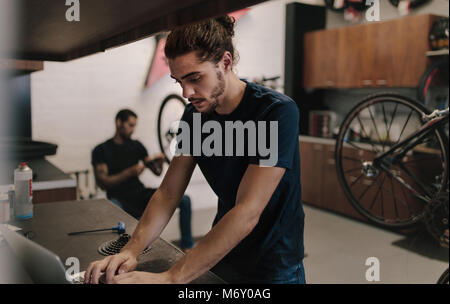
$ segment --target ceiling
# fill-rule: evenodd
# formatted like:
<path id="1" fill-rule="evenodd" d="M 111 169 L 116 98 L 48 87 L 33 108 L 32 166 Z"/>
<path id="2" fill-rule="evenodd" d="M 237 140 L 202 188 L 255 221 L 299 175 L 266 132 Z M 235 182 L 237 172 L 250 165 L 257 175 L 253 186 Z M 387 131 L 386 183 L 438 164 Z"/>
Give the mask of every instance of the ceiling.
<path id="1" fill-rule="evenodd" d="M 15 43 L 0 43 L 0 57 L 28 60 L 67 61 L 102 51 L 141 39 L 177 26 L 197 21 L 202 19 L 227 13 L 254 5 L 268 0 L 102 0 L 79 0 L 80 21 L 66 21 L 66 12 L 72 7 L 64 5 L 66 1 L 60 0 L 1 0 L 0 9 L 4 6 L 18 5 L 16 9 L 20 22 L 16 26 L 10 25 L 15 32 Z"/>

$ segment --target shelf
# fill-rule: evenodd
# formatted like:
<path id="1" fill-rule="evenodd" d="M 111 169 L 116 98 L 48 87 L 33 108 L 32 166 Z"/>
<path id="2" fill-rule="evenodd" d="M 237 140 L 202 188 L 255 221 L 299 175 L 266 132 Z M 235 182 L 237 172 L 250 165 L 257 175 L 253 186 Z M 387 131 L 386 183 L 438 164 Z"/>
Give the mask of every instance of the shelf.
<path id="1" fill-rule="evenodd" d="M 441 49 L 443 50 L 430 51 L 426 52 L 426 55 L 430 57 L 435 56 L 449 55 L 449 49 Z"/>

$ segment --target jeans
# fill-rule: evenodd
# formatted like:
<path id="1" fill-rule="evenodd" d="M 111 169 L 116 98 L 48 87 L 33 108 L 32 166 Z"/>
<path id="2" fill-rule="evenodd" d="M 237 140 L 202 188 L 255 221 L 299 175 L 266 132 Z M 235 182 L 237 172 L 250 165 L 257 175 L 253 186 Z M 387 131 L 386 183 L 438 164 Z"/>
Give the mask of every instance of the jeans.
<path id="1" fill-rule="evenodd" d="M 193 240 L 191 228 L 191 201 L 189 196 L 183 195 L 179 205 L 180 213 L 179 222 L 179 226 L 181 234 L 181 249 L 188 249 L 193 247 Z M 125 210 L 123 203 L 118 199 L 112 197 L 108 199 L 114 204 L 123 210 Z M 140 216 L 135 217 L 139 220 Z"/>
<path id="2" fill-rule="evenodd" d="M 231 265 L 225 262 L 221 261 L 215 266 L 210 270 L 215 274 L 228 283 L 233 284 L 306 284 L 305 273 L 304 268 L 302 260 L 297 264 L 277 275 L 269 278 L 251 277 L 246 276 L 237 272 Z"/>

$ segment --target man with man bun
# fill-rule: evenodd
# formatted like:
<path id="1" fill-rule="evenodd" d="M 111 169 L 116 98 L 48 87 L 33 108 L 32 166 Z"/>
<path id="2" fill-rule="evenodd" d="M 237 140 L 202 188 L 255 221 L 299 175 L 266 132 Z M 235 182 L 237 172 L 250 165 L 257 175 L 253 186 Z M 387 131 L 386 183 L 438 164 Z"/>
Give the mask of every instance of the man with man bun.
<path id="1" fill-rule="evenodd" d="M 261 283 L 298 284 L 305 283 L 305 274 L 303 265 L 304 249 L 303 241 L 304 215 L 301 199 L 299 142 L 299 112 L 296 103 L 286 96 L 270 89 L 239 79 L 233 69 L 237 59 L 232 40 L 234 33 L 234 19 L 225 16 L 174 29 L 167 38 L 165 52 L 172 77 L 182 88 L 184 97 L 189 101 L 180 123 L 190 128 L 188 152 L 182 147 L 183 154 L 174 156 L 162 183 L 151 199 L 130 241 L 119 254 L 90 264 L 86 272 L 85 282 L 97 284 L 101 272 L 106 272 L 106 282 L 113 283 L 189 283 L 210 269 L 229 283 Z M 135 272 L 138 254 L 158 237 L 170 219 L 189 182 L 197 164 L 218 198 L 218 209 L 212 228 L 191 250 L 167 271 L 161 273 Z M 277 153 L 274 165 L 264 165 L 265 155 L 250 153 L 251 143 L 267 138 L 276 143 Z M 235 147 L 245 146 L 244 153 L 204 155 L 205 138 L 214 135 L 221 135 L 225 142 L 214 142 L 225 151 L 230 143 Z M 231 141 L 224 134 L 212 134 L 216 132 L 226 132 L 230 125 L 236 126 L 241 123 L 247 126 L 251 124 L 266 127 L 265 132 L 243 132 L 244 136 L 235 135 Z M 176 147 L 185 144 L 186 133 Z M 210 134 L 203 134 L 211 125 Z M 200 130 L 201 137 L 199 142 L 197 137 Z M 196 122 L 201 118 L 201 126 Z M 201 150 L 200 154 L 191 152 Z"/>

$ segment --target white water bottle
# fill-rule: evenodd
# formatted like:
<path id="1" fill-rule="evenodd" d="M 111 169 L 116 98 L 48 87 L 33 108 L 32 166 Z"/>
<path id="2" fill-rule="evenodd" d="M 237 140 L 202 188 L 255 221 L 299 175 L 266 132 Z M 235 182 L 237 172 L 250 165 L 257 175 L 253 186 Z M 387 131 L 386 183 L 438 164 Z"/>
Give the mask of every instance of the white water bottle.
<path id="1" fill-rule="evenodd" d="M 25 162 L 22 162 L 16 170 L 15 168 L 14 175 L 15 196 L 14 201 L 14 214 L 15 218 L 21 220 L 25 219 L 29 219 L 33 217 L 32 191 L 32 171 Z"/>

